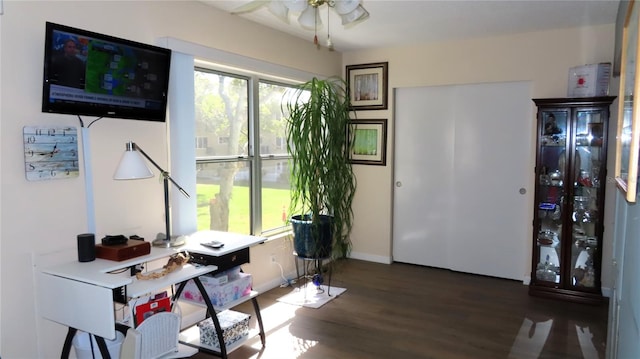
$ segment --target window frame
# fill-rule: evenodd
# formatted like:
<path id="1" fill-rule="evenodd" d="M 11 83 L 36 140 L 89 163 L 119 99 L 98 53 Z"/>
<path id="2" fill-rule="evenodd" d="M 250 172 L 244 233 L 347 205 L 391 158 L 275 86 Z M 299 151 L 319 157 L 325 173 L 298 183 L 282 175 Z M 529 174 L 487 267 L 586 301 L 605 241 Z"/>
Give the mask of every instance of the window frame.
<path id="1" fill-rule="evenodd" d="M 287 224 L 280 227 L 264 229 L 262 218 L 262 167 L 263 161 L 289 161 L 291 157 L 288 153 L 284 154 L 262 154 L 260 146 L 261 139 L 260 128 L 260 84 L 262 83 L 291 88 L 303 82 L 273 76 L 253 71 L 245 71 L 238 69 L 231 70 L 226 67 L 208 62 L 204 63 L 196 62 L 193 69 L 194 73 L 198 71 L 213 73 L 222 76 L 228 76 L 247 80 L 248 136 L 248 150 L 246 155 L 234 156 L 195 156 L 196 169 L 201 164 L 232 162 L 248 162 L 251 175 L 249 180 L 250 192 L 249 198 L 250 226 L 249 230 L 251 235 L 275 236 L 291 231 Z M 286 149 L 286 142 L 284 148 Z"/>

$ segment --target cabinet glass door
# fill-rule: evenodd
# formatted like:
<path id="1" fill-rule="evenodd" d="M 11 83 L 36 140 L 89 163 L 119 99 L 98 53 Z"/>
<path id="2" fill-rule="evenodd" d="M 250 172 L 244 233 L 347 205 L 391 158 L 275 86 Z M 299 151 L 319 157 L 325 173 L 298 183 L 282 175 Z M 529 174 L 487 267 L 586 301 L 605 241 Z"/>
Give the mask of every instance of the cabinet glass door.
<path id="1" fill-rule="evenodd" d="M 595 262 L 596 255 L 600 250 L 602 227 L 600 211 L 603 206 L 602 200 L 603 174 L 602 165 L 606 162 L 604 156 L 606 152 L 603 147 L 605 133 L 604 122 L 605 114 L 600 110 L 578 110 L 576 114 L 575 129 L 575 155 L 574 164 L 575 172 L 572 179 L 572 209 L 571 220 L 572 224 L 571 241 L 571 267 L 569 280 L 574 289 L 596 287 L 597 268 L 600 264 Z"/>
<path id="2" fill-rule="evenodd" d="M 536 221 L 537 249 L 534 254 L 538 261 L 536 266 L 535 277 L 536 281 L 541 282 L 560 283 L 560 270 L 562 266 L 562 258 L 561 243 L 563 239 L 562 230 L 566 216 L 563 215 L 565 208 L 565 189 L 572 176 L 568 172 L 568 159 L 566 154 L 570 139 L 569 134 L 570 128 L 569 124 L 570 113 L 568 109 L 558 111 L 545 111 L 541 113 L 542 119 L 542 125 L 540 129 L 538 164 L 537 165 L 538 180 Z"/>

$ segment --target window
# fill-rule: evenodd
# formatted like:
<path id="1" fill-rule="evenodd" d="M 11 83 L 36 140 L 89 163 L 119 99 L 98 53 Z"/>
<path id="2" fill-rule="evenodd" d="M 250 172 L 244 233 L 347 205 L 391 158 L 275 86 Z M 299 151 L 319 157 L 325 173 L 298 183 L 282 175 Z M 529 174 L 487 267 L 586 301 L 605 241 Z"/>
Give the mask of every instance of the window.
<path id="1" fill-rule="evenodd" d="M 195 68 L 195 130 L 196 138 L 212 139 L 214 144 L 203 151 L 196 150 L 197 186 L 197 208 L 198 231 L 208 229 L 260 235 L 286 229 L 287 213 L 290 198 L 289 191 L 288 155 L 284 141 L 286 126 L 281 107 L 281 98 L 292 85 L 274 82 L 254 75 L 233 74 L 202 68 Z"/>
<path id="2" fill-rule="evenodd" d="M 208 138 L 203 136 L 197 136 L 196 139 L 196 148 L 197 150 L 204 149 L 206 150 L 208 147 Z"/>

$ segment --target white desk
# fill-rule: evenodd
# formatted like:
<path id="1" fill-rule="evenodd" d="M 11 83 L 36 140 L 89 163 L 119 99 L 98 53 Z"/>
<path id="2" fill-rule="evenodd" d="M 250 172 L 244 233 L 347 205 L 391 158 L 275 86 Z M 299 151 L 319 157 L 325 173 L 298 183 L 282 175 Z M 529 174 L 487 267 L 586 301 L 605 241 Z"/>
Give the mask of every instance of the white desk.
<path id="1" fill-rule="evenodd" d="M 189 236 L 186 244 L 180 248 L 181 251 L 185 251 L 219 257 L 230 254 L 266 241 L 267 239 L 263 237 L 237 234 L 235 233 L 215 231 L 199 231 Z M 200 245 L 203 243 L 215 240 L 224 243 L 224 246 L 219 249 L 214 249 Z"/>
<path id="2" fill-rule="evenodd" d="M 136 297 L 166 288 L 173 284 L 182 283 L 177 293 L 177 297 L 188 279 L 195 279 L 199 283 L 197 277 L 218 270 L 216 265 L 200 266 L 188 264 L 180 269 L 160 278 L 152 280 L 138 280 L 125 274 L 113 274 L 109 273 L 129 268 L 134 265 L 169 257 L 174 254 L 185 251 L 215 257 L 227 255 L 247 248 L 258 243 L 264 242 L 266 238 L 213 231 L 203 231 L 191 235 L 184 246 L 170 249 L 152 247 L 150 254 L 119 262 L 101 259 L 90 262 L 69 262 L 43 268 L 36 274 L 38 290 L 37 303 L 40 315 L 45 318 L 67 326 L 74 330 L 81 330 L 103 338 L 112 339 L 116 337 L 113 294 L 113 289 L 126 286 L 128 297 Z M 225 246 L 217 250 L 211 249 L 199 243 L 214 240 L 225 242 Z M 215 316 L 215 310 L 209 309 L 210 314 Z M 64 352 L 70 344 L 65 343 Z"/>

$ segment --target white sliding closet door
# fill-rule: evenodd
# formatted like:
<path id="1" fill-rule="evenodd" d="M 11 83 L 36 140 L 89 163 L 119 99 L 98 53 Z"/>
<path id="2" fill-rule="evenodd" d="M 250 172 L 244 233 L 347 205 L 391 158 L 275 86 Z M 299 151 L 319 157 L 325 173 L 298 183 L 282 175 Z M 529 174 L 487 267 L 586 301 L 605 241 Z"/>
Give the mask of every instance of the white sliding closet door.
<path id="1" fill-rule="evenodd" d="M 526 189 L 533 173 L 533 163 L 529 163 L 534 115 L 528 82 L 500 83 L 396 89 L 395 139 L 393 255 L 395 261 L 451 269 L 464 272 L 521 280 L 525 277 L 530 261 L 525 255 L 530 244 L 531 222 L 528 195 L 521 193 L 521 189 Z"/>

